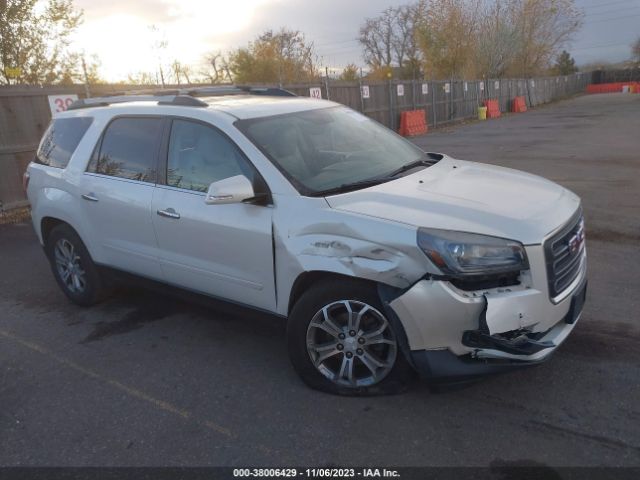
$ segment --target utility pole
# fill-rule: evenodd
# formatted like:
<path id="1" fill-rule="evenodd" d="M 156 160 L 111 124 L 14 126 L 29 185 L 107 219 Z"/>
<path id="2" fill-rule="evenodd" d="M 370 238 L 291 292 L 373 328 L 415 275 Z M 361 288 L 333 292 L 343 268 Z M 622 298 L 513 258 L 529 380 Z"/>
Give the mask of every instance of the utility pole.
<path id="1" fill-rule="evenodd" d="M 89 88 L 89 82 L 86 65 L 84 53 L 81 58 L 81 62 L 83 71 L 84 79 L 85 92 L 86 98 L 90 98 L 91 96 Z"/>
<path id="2" fill-rule="evenodd" d="M 363 74 L 362 69 L 360 66 L 359 73 L 359 83 L 360 95 L 361 111 L 364 115 L 365 106 L 364 104 L 363 91 L 363 85 L 362 80 Z"/>
<path id="3" fill-rule="evenodd" d="M 161 62 L 159 57 L 159 71 L 160 75 L 161 83 L 163 90 L 165 87 L 165 83 L 163 71 Z"/>
<path id="4" fill-rule="evenodd" d="M 326 94 L 327 100 L 330 100 L 329 80 L 329 75 L 328 66 L 325 66 L 325 75 L 326 73 L 325 80 Z"/>

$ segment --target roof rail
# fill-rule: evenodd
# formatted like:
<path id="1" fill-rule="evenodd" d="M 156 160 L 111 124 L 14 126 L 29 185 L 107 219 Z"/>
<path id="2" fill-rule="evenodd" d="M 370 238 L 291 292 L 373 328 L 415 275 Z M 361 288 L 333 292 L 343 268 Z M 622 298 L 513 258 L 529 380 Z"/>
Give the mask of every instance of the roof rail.
<path id="1" fill-rule="evenodd" d="M 180 93 L 196 97 L 203 96 L 215 96 L 232 95 L 245 94 L 271 96 L 296 96 L 295 94 L 287 90 L 277 87 L 258 87 L 243 85 L 217 85 L 219 86 L 198 87 L 190 89 L 184 89 L 180 90 Z"/>
<path id="2" fill-rule="evenodd" d="M 67 110 L 75 110 L 136 101 L 156 101 L 160 105 L 207 107 L 207 103 L 195 97 L 203 97 L 237 95 L 286 96 L 296 96 L 293 92 L 277 87 L 261 87 L 226 85 L 199 87 L 187 89 L 166 89 L 154 90 L 150 89 L 120 93 L 112 96 L 98 97 L 78 100 L 71 104 Z"/>
<path id="3" fill-rule="evenodd" d="M 278 87 L 264 87 L 246 86 L 242 85 L 237 87 L 245 92 L 253 95 L 276 96 L 297 96 L 296 94 L 288 90 Z"/>
<path id="4" fill-rule="evenodd" d="M 174 94 L 136 95 L 123 95 L 108 97 L 98 97 L 87 99 L 80 99 L 72 103 L 66 110 L 75 110 L 87 108 L 106 106 L 114 104 L 131 102 L 136 101 L 154 101 L 161 105 L 205 107 L 209 104 L 191 96 L 185 95 L 178 95 Z"/>

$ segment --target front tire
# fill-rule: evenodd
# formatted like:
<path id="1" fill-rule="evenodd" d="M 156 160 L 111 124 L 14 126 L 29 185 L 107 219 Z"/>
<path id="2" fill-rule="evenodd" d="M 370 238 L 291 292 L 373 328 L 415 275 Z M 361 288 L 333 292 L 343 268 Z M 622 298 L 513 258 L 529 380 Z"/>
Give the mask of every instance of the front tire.
<path id="1" fill-rule="evenodd" d="M 65 224 L 60 224 L 53 229 L 46 240 L 45 250 L 51 266 L 53 274 L 60 288 L 71 301 L 82 306 L 91 306 L 103 300 L 108 293 L 103 280 L 97 267 L 93 262 L 87 249 L 77 233 L 69 226 Z"/>
<path id="2" fill-rule="evenodd" d="M 293 307 L 288 322 L 287 337 L 290 360 L 303 381 L 312 388 L 331 393 L 345 395 L 373 395 L 397 393 L 406 389 L 413 374 L 400 348 L 399 334 L 386 316 L 375 287 L 367 283 L 348 279 L 320 283 L 303 294 Z"/>

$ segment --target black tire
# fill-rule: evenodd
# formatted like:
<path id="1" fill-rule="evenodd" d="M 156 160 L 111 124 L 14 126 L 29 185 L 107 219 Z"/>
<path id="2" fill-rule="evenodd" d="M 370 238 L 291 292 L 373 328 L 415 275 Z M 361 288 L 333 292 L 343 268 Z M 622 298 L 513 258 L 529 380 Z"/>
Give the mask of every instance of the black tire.
<path id="1" fill-rule="evenodd" d="M 378 318 L 378 314 L 385 314 L 375 285 L 353 279 L 339 279 L 332 281 L 325 281 L 315 285 L 304 293 L 293 306 L 288 320 L 287 333 L 288 350 L 291 363 L 304 382 L 312 388 L 329 393 L 341 395 L 364 396 L 395 394 L 406 390 L 415 374 L 403 354 L 400 345 L 400 332 L 396 331 L 397 326 L 387 319 L 390 332 L 386 333 L 395 339 L 395 357 L 390 368 L 386 368 L 386 374 L 373 384 L 343 384 L 348 380 L 344 378 L 335 379 L 340 376 L 336 363 L 334 379 L 330 379 L 327 368 L 324 375 L 316 366 L 307 347 L 307 338 L 312 320 L 326 306 L 341 301 L 355 301 L 354 305 L 365 304 L 376 310 L 369 310 Z M 353 359 L 353 372 L 355 377 L 356 369 L 366 372 L 362 359 L 358 354 L 349 352 L 352 356 L 347 358 Z M 334 353 L 331 361 L 344 365 L 347 347 L 343 345 L 339 353 Z M 337 337 L 333 336 L 329 341 L 342 342 Z M 371 349 L 379 346 L 366 346 Z M 360 334 L 355 339 L 360 340 Z M 334 308 L 341 308 L 339 304 Z"/>
<path id="2" fill-rule="evenodd" d="M 54 277 L 60 288 L 71 301 L 81 306 L 90 306 L 98 303 L 105 299 L 109 292 L 101 275 L 83 242 L 73 228 L 66 224 L 60 224 L 52 229 L 45 242 L 45 251 L 50 263 Z M 64 279 L 56 260 L 56 245 L 71 245 L 73 254 L 77 258 L 76 262 L 83 279 L 82 288 L 75 288 Z"/>

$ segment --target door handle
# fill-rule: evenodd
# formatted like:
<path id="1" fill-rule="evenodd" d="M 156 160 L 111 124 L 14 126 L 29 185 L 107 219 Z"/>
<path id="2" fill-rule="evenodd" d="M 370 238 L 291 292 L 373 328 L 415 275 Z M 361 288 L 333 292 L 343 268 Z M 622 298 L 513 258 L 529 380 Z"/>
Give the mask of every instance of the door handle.
<path id="1" fill-rule="evenodd" d="M 161 210 L 157 210 L 157 215 L 169 218 L 178 219 L 180 218 L 180 214 L 176 212 L 173 208 L 167 208 L 169 209 Z"/>
<path id="2" fill-rule="evenodd" d="M 98 200 L 98 199 L 92 191 L 91 193 L 87 194 L 82 194 L 81 197 L 86 200 L 94 202 L 97 202 Z"/>

